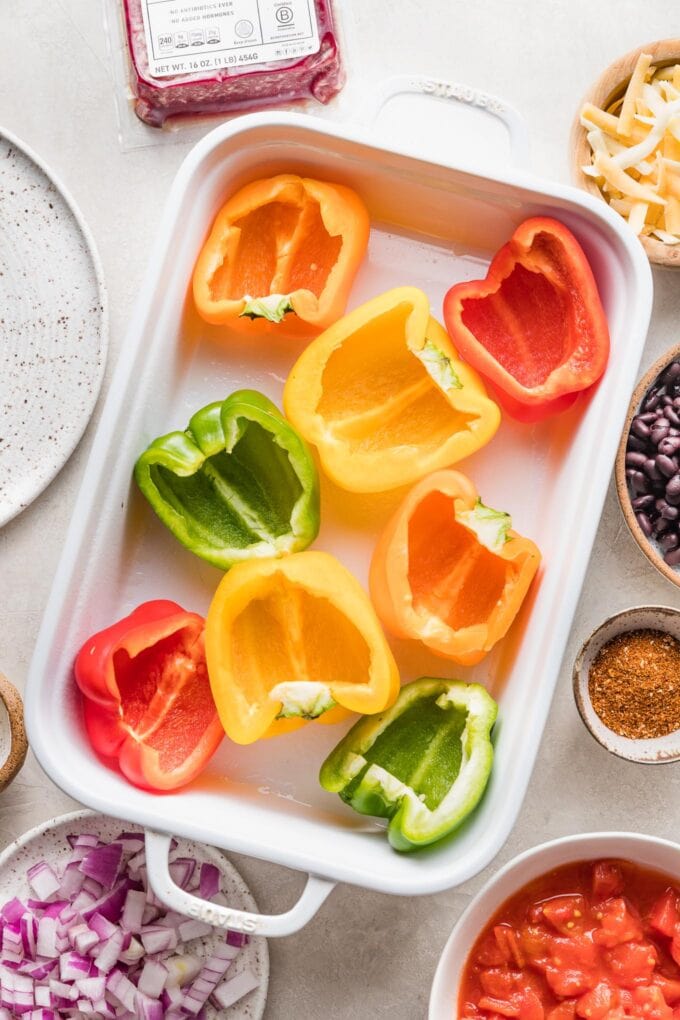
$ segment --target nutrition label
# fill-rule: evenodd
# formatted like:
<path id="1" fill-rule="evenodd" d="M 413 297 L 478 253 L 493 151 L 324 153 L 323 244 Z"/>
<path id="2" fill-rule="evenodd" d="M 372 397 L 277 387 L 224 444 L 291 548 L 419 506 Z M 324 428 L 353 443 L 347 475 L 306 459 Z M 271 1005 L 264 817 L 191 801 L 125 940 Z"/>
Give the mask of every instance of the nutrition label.
<path id="1" fill-rule="evenodd" d="M 141 0 L 150 71 L 154 77 L 163 77 L 273 62 L 300 59 L 319 50 L 319 32 L 313 0 Z"/>

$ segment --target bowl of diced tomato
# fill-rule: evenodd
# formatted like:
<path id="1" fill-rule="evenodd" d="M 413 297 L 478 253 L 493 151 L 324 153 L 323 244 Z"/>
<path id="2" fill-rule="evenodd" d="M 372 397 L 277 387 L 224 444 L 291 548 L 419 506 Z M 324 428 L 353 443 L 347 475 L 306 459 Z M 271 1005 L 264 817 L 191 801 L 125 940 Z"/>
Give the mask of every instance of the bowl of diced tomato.
<path id="1" fill-rule="evenodd" d="M 629 833 L 595 833 L 564 837 L 525 852 L 500 869 L 480 891 L 457 922 L 440 958 L 430 997 L 429 1020 L 579 1020 L 625 1020 L 638 1017 L 647 1020 L 680 1020 L 680 845 L 648 835 Z"/>

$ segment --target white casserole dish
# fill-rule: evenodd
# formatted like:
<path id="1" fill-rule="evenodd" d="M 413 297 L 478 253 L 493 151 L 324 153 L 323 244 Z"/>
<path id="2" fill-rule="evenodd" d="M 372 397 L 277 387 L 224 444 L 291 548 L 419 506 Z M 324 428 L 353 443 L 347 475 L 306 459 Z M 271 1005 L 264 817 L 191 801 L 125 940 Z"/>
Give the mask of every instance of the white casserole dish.
<path id="1" fill-rule="evenodd" d="M 651 307 L 651 274 L 641 246 L 616 214 L 585 193 L 513 170 L 490 176 L 473 167 L 435 164 L 375 143 L 375 132 L 293 114 L 258 114 L 216 128 L 191 151 L 177 175 L 95 440 L 30 668 L 26 705 L 29 739 L 45 771 L 64 790 L 88 806 L 159 831 L 184 836 L 309 872 L 313 877 L 296 907 L 281 917 L 212 916 L 214 923 L 246 926 L 264 934 L 287 934 L 307 922 L 337 880 L 397 894 L 428 894 L 463 882 L 486 866 L 509 836 L 526 790 L 592 546 L 627 405 L 645 339 Z M 489 504 L 512 512 L 515 528 L 538 542 L 545 566 L 508 638 L 479 667 L 464 670 L 404 642 L 392 642 L 404 679 L 441 675 L 484 680 L 500 702 L 495 765 L 486 797 L 474 816 L 452 839 L 418 854 L 400 855 L 391 850 L 379 824 L 357 815 L 317 785 L 318 766 L 347 727 L 310 725 L 298 733 L 240 749 L 225 741 L 205 774 L 184 791 L 159 797 L 133 788 L 94 757 L 84 734 L 70 668 L 82 640 L 150 598 L 173 598 L 188 609 L 205 612 L 221 574 L 182 548 L 158 521 L 132 483 L 132 463 L 153 437 L 185 425 L 193 411 L 243 385 L 261 389 L 280 404 L 283 382 L 300 348 L 289 343 L 216 342 L 220 333 L 199 320 L 185 296 L 196 256 L 222 200 L 245 182 L 285 170 L 343 182 L 357 189 L 369 207 L 373 224 L 368 256 L 353 287 L 350 308 L 395 285 L 412 284 L 424 288 L 439 319 L 443 294 L 454 281 L 483 275 L 490 257 L 525 217 L 554 214 L 578 236 L 591 262 L 609 320 L 613 346 L 609 368 L 595 393 L 568 413 L 531 428 L 504 419 L 496 439 L 462 465 Z M 332 551 L 365 583 L 373 542 L 400 494 L 369 507 L 366 497 L 348 497 L 334 506 L 324 481 L 321 534 L 316 546 Z M 519 151 L 516 116 L 493 97 L 424 79 L 402 79 L 381 95 L 382 104 L 396 92 L 418 92 L 467 103 L 466 113 L 490 112 L 507 122 Z M 160 896 L 180 905 L 162 863 L 168 838 L 148 835 L 149 878 Z M 199 902 L 182 906 L 204 917 Z"/>
<path id="2" fill-rule="evenodd" d="M 457 1017 L 458 993 L 466 962 L 473 945 L 491 917 L 522 887 L 556 868 L 569 863 L 602 859 L 622 859 L 676 878 L 680 875 L 680 845 L 654 836 L 623 832 L 600 832 L 561 837 L 528 850 L 514 858 L 495 874 L 477 894 L 456 923 L 439 960 L 430 996 L 428 1020 L 453 1020 Z"/>

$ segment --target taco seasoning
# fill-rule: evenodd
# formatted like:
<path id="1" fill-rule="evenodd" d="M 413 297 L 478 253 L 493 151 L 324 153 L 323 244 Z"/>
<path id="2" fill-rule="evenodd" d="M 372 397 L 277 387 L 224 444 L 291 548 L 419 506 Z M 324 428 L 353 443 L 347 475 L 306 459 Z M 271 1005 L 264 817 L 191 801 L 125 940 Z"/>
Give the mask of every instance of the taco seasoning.
<path id="1" fill-rule="evenodd" d="M 594 659 L 589 674 L 589 693 L 593 708 L 603 723 L 618 735 L 633 739 L 658 738 L 680 729 L 680 642 L 667 632 L 648 629 L 639 629 L 620 634 L 605 644 Z"/>

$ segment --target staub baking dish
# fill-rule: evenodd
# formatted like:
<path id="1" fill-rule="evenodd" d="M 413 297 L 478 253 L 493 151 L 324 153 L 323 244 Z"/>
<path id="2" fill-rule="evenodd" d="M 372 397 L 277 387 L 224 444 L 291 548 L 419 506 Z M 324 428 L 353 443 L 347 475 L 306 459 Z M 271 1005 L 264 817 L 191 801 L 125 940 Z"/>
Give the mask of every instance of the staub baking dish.
<path id="1" fill-rule="evenodd" d="M 89 807 L 146 826 L 150 880 L 163 900 L 218 924 L 282 936 L 304 925 L 338 880 L 394 894 L 427 894 L 464 882 L 488 864 L 510 833 L 528 784 L 599 519 L 618 440 L 648 326 L 652 296 L 651 275 L 644 252 L 619 217 L 590 195 L 515 170 L 485 172 L 472 164 L 434 163 L 398 147 L 379 146 L 374 129 L 347 127 L 308 116 L 281 113 L 250 115 L 217 128 L 193 149 L 177 175 L 94 442 L 26 684 L 29 740 L 46 772 L 63 789 Z M 392 643 L 404 679 L 443 675 L 482 680 L 501 703 L 493 775 L 482 805 L 457 835 L 428 850 L 405 856 L 391 850 L 379 825 L 355 814 L 317 784 L 319 764 L 347 727 L 311 725 L 295 734 L 237 748 L 225 740 L 206 773 L 183 791 L 162 796 L 136 790 L 95 758 L 84 735 L 71 671 L 75 652 L 86 637 L 148 598 L 172 598 L 191 610 L 205 612 L 221 574 L 180 547 L 152 515 L 130 480 L 133 462 L 152 437 L 183 425 L 194 410 L 243 386 L 259 388 L 280 404 L 283 383 L 299 349 L 288 342 L 253 343 L 223 339 L 197 317 L 186 295 L 194 261 L 223 197 L 249 181 L 286 170 L 349 184 L 361 194 L 372 215 L 370 249 L 351 296 L 350 308 L 395 285 L 411 284 L 424 289 L 438 318 L 443 294 L 453 282 L 483 274 L 492 254 L 527 216 L 548 214 L 562 220 L 576 235 L 592 262 L 614 341 L 609 367 L 597 390 L 568 413 L 531 427 L 504 419 L 495 441 L 463 464 L 487 502 L 511 512 L 518 531 L 533 538 L 544 554 L 543 569 L 509 637 L 475 669 L 457 668 L 404 642 Z M 166 867 L 171 833 L 307 871 L 311 877 L 299 902 L 286 914 L 266 918 L 202 905 L 173 886 Z M 319 547 L 334 552 L 365 584 L 371 548 L 396 499 L 336 498 L 324 480 Z M 521 150 L 516 116 L 496 99 L 452 85 L 411 78 L 401 79 L 380 95 L 383 104 L 396 92 L 424 93 L 422 118 L 453 99 L 467 104 L 466 112 L 502 118 Z M 470 137 L 464 151 L 476 151 Z"/>

